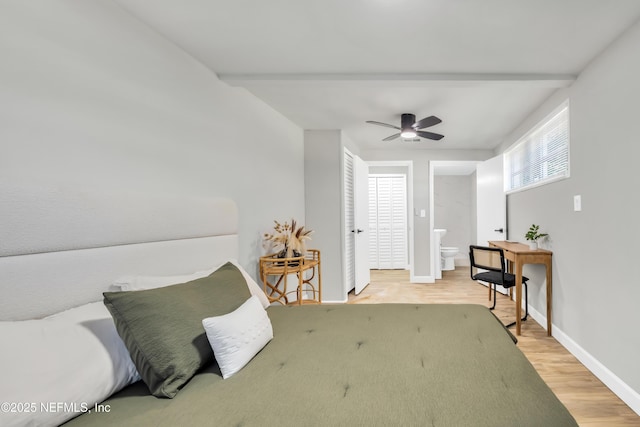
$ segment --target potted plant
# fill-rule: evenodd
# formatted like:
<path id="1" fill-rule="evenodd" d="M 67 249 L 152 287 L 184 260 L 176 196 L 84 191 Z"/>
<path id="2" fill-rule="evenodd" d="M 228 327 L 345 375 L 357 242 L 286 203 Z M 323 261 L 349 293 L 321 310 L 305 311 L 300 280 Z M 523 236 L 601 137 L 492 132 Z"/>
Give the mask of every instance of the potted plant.
<path id="1" fill-rule="evenodd" d="M 538 244 L 537 240 L 544 237 L 548 236 L 548 233 L 539 233 L 539 225 L 532 224 L 531 226 L 525 235 L 526 240 L 528 240 L 530 249 L 538 249 Z"/>
<path id="2" fill-rule="evenodd" d="M 282 224 L 275 220 L 274 233 L 264 233 L 264 241 L 271 242 L 277 253 L 277 257 L 281 258 L 302 257 L 306 252 L 306 240 L 311 239 L 312 230 L 306 230 L 304 226 L 298 226 L 294 218 L 289 222 L 285 222 Z"/>

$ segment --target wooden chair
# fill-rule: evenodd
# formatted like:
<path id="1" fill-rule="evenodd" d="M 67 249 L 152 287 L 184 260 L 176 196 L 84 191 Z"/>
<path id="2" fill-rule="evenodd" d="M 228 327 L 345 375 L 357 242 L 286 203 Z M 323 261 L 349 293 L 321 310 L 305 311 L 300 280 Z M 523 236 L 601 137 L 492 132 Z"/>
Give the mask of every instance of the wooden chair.
<path id="1" fill-rule="evenodd" d="M 482 246 L 470 245 L 469 253 L 470 259 L 470 274 L 472 280 L 487 282 L 493 290 L 493 305 L 490 310 L 495 309 L 497 292 L 496 285 L 500 285 L 506 288 L 510 288 L 516 285 L 515 280 L 515 275 L 507 272 L 505 267 L 506 265 L 503 250 L 499 248 Z M 522 283 L 525 288 L 525 314 L 521 321 L 527 320 L 528 314 L 528 289 L 527 284 L 528 278 L 523 276 Z M 517 322 L 513 322 L 505 326 L 508 327 L 513 326 Z"/>

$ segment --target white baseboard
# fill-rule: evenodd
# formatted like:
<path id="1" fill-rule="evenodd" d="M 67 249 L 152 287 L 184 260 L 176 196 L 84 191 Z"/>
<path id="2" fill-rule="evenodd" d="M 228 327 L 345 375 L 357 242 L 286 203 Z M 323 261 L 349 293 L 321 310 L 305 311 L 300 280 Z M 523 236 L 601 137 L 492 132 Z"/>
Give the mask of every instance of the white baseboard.
<path id="1" fill-rule="evenodd" d="M 552 324 L 552 336 L 583 364 L 589 370 L 599 379 L 615 394 L 635 412 L 640 416 L 640 393 L 634 390 L 578 344 L 559 328 Z M 529 306 L 529 315 L 541 325 L 546 331 L 547 317 L 530 306 Z"/>
<path id="2" fill-rule="evenodd" d="M 330 300 L 322 299 L 322 304 L 344 304 L 348 302 L 348 297 L 342 300 Z"/>
<path id="3" fill-rule="evenodd" d="M 435 280 L 433 276 L 417 276 L 411 275 L 410 278 L 410 282 L 413 283 L 435 283 Z"/>

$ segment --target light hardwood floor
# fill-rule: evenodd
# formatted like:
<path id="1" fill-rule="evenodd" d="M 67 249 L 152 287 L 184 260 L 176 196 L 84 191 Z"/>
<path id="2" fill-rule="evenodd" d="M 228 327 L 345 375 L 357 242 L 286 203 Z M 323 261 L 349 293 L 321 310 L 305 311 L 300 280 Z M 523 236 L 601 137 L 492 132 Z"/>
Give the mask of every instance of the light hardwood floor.
<path id="1" fill-rule="evenodd" d="M 640 426 L 640 417 L 615 395 L 560 344 L 552 337 L 547 337 L 546 331 L 530 317 L 527 321 L 522 323 L 522 334 L 518 339 L 518 346 L 534 366 L 544 380 L 569 410 L 581 426 Z M 444 271 L 442 279 L 433 284 L 413 284 L 409 282 L 409 272 L 402 270 L 372 270 L 370 285 L 358 296 L 349 294 L 349 303 L 431 303 L 435 304 L 458 303 L 471 303 L 489 305 L 487 288 L 470 280 L 468 267 L 459 267 L 454 271 Z M 498 295 L 495 313 L 503 322 L 508 323 L 514 320 L 515 304 L 505 296 Z"/>

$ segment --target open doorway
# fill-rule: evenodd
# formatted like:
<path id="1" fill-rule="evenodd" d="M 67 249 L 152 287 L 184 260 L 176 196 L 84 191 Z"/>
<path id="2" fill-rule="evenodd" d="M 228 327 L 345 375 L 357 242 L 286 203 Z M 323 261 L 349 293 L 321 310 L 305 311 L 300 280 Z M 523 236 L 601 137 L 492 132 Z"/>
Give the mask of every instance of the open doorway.
<path id="1" fill-rule="evenodd" d="M 470 265 L 467 254 L 469 245 L 475 243 L 476 235 L 477 202 L 476 197 L 476 168 L 480 161 L 430 161 L 430 192 L 429 196 L 430 216 L 431 270 L 435 278 L 441 278 L 441 270 Z M 434 229 L 446 229 L 439 246 L 447 248 L 450 258 L 443 262 L 440 249 L 436 243 Z"/>
<path id="2" fill-rule="evenodd" d="M 384 266 L 392 266 L 389 268 L 396 268 L 409 269 L 412 278 L 414 266 L 413 259 L 414 254 L 413 217 L 413 161 L 368 161 L 371 186 L 370 191 L 370 231 L 378 220 L 377 210 L 374 206 L 379 205 L 375 199 L 374 190 L 382 184 L 389 184 L 403 190 L 399 191 L 391 190 L 392 195 L 403 198 L 402 215 L 402 221 L 396 222 L 396 228 L 400 225 L 404 229 L 401 233 L 397 228 L 394 233 L 400 237 L 394 240 L 406 249 L 405 256 L 395 257 L 393 262 L 389 263 L 382 257 L 386 261 L 380 262 L 381 254 L 378 248 L 382 247 L 376 239 L 383 237 L 382 232 L 391 237 L 390 232 L 380 229 L 378 234 L 371 233 L 370 244 L 371 264 L 372 268 L 387 268 Z"/>

